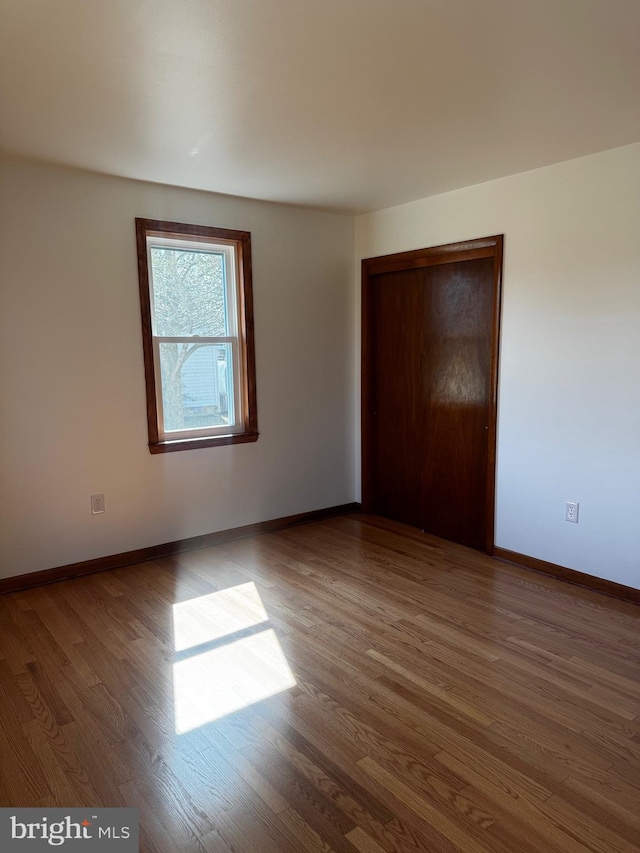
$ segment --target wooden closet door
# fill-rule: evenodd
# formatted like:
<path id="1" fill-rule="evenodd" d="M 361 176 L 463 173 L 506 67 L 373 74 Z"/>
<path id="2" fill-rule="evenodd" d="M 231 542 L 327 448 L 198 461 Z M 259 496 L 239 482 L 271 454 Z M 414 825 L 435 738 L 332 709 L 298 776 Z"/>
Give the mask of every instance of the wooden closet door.
<path id="1" fill-rule="evenodd" d="M 410 524 L 434 535 L 482 550 L 492 551 L 499 302 L 502 237 L 465 243 L 363 261 L 363 509 Z"/>
<path id="2" fill-rule="evenodd" d="M 373 438 L 374 480 L 373 512 L 415 526 L 421 526 L 421 503 L 424 442 L 424 418 L 422 392 L 422 356 L 424 348 L 424 329 L 422 320 L 425 309 L 424 270 L 409 270 L 376 276 L 372 291 L 373 375 L 372 416 L 374 424 Z"/>
<path id="3" fill-rule="evenodd" d="M 422 379 L 425 454 L 422 469 L 421 528 L 428 533 L 482 550 L 485 544 L 487 486 L 487 434 L 489 421 L 493 291 L 493 258 L 429 266 L 425 273 L 424 340 Z"/>

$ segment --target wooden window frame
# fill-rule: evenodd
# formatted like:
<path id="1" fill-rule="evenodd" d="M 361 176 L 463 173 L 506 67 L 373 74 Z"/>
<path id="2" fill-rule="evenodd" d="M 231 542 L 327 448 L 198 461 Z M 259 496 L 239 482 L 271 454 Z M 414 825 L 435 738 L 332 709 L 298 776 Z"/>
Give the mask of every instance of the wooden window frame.
<path id="1" fill-rule="evenodd" d="M 225 445 L 254 442 L 258 439 L 252 281 L 251 242 L 250 232 L 140 218 L 136 218 L 137 253 L 146 390 L 149 449 L 152 454 Z M 238 361 L 240 377 L 240 409 L 242 420 L 241 431 L 222 434 L 170 438 L 160 435 L 158 397 L 160 388 L 155 365 L 151 281 L 148 257 L 148 238 L 155 237 L 197 242 L 198 239 L 233 247 L 238 284 L 237 291 L 237 319 Z M 234 394 L 238 390 L 234 380 Z"/>

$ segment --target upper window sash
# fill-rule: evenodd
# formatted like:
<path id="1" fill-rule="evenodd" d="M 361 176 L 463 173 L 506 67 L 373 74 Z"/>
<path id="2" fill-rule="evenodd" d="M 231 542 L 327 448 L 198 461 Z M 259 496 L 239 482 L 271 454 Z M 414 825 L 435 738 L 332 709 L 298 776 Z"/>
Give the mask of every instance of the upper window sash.
<path id="1" fill-rule="evenodd" d="M 225 291 L 225 330 L 229 336 L 238 336 L 237 324 L 238 316 L 240 281 L 239 272 L 236 261 L 236 247 L 234 242 L 221 239 L 204 240 L 200 238 L 191 238 L 187 235 L 179 238 L 163 236 L 151 233 L 147 235 L 146 241 L 147 253 L 147 262 L 149 274 L 149 296 L 151 312 L 152 334 L 157 335 L 157 324 L 154 300 L 155 293 L 153 264 L 151 252 L 153 248 L 171 248 L 181 251 L 199 251 L 210 254 L 222 255 L 224 259 L 223 270 L 223 276 Z"/>

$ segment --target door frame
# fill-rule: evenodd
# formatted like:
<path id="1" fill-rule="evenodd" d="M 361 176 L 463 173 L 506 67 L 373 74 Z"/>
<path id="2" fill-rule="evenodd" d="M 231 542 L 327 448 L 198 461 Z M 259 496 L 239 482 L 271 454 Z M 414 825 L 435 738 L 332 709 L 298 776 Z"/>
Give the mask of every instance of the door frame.
<path id="1" fill-rule="evenodd" d="M 497 431 L 498 374 L 504 235 L 489 237 L 365 259 L 361 262 L 362 280 L 361 397 L 362 484 L 362 508 L 364 513 L 371 513 L 373 509 L 373 468 L 372 451 L 373 447 L 372 374 L 373 365 L 371 332 L 372 318 L 371 314 L 373 277 L 382 273 L 410 270 L 436 265 L 493 257 L 494 262 L 489 405 L 487 439 L 487 470 L 485 550 L 488 555 L 494 554 L 496 440 Z"/>

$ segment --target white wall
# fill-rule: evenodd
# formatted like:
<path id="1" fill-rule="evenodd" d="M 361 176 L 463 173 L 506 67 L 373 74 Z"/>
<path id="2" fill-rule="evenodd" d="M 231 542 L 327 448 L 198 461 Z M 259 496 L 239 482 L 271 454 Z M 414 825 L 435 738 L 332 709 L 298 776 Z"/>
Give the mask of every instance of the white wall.
<path id="1" fill-rule="evenodd" d="M 500 373 L 496 545 L 640 589 L 640 145 L 636 144 L 362 216 L 356 219 L 356 259 L 501 233 L 505 234 L 504 289 Z M 576 525 L 563 521 L 565 500 L 580 501 L 580 522 Z"/>
<path id="2" fill-rule="evenodd" d="M 0 165 L 0 578 L 352 501 L 354 497 L 353 348 L 353 218 L 35 165 L 6 162 Z M 133 217 L 137 216 L 249 230 L 252 234 L 259 437 L 258 443 L 155 455 L 149 455 Z M 89 495 L 104 492 L 108 511 L 102 516 L 90 516 Z"/>

